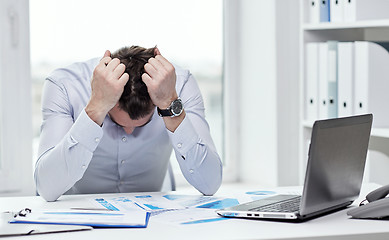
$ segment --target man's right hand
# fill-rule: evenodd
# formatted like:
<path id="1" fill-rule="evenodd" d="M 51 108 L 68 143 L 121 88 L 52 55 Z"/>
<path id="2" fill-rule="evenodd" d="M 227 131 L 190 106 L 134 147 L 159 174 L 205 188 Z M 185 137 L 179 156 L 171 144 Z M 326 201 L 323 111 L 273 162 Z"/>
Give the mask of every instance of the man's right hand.
<path id="1" fill-rule="evenodd" d="M 104 56 L 94 70 L 91 82 L 92 93 L 91 94 L 90 100 L 85 109 L 86 112 L 90 118 L 100 126 L 101 126 L 108 112 L 116 105 L 120 98 L 123 92 L 125 85 L 129 79 L 129 75 L 126 73 L 124 73 L 125 69 L 125 65 L 121 63 L 119 59 L 115 58 L 111 59 L 110 55 L 110 51 L 107 50 L 104 55 Z"/>

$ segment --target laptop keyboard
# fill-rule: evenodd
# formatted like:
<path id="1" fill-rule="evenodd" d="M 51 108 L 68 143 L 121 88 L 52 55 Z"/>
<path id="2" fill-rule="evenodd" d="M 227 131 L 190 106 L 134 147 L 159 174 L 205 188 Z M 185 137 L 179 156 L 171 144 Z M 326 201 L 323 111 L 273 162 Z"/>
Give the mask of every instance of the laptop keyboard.
<path id="1" fill-rule="evenodd" d="M 298 197 L 290 199 L 280 202 L 274 203 L 256 208 L 250 209 L 250 211 L 267 212 L 295 212 L 299 211 L 300 206 L 301 196 L 298 196 Z"/>

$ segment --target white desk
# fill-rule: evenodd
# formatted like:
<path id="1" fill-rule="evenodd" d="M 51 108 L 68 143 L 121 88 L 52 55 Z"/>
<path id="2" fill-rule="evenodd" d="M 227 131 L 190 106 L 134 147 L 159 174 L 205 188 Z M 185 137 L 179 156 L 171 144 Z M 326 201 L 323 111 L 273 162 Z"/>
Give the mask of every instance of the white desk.
<path id="1" fill-rule="evenodd" d="M 208 223 L 189 225 L 174 225 L 154 222 L 151 217 L 148 227 L 143 229 L 94 229 L 91 231 L 86 231 L 63 233 L 46 234 L 40 235 L 19 237 L 18 239 L 89 239 L 93 240 L 104 239 L 177 239 L 291 239 L 389 239 L 389 221 L 361 220 L 350 219 L 346 214 L 347 209 L 338 212 L 302 223 L 291 223 L 267 221 L 239 219 L 232 219 Z M 95 195 L 71 195 L 63 196 L 56 202 L 47 203 L 40 197 L 8 197 L 0 198 L 0 211 L 17 210 L 27 207 L 34 209 L 40 208 L 44 209 L 51 208 L 68 208 L 76 205 L 81 206 L 86 203 L 84 199 Z M 226 193 L 233 193 L 237 188 L 239 191 L 248 190 L 261 190 L 258 188 L 250 188 L 238 185 L 234 187 L 226 186 L 222 186 L 218 193 L 226 197 Z M 363 195 L 373 188 L 373 189 L 378 185 L 370 185 L 363 188 Z M 188 193 L 188 191 L 178 191 L 174 194 Z M 102 196 L 110 197 L 115 195 L 110 194 Z M 16 239 L 14 238 L 1 238 L 4 239 Z"/>

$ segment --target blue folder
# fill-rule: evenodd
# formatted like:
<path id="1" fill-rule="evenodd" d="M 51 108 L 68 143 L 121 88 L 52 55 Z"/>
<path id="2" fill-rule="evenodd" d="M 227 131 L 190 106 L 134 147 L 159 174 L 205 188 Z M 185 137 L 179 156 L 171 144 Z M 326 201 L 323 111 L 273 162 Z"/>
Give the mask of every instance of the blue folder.
<path id="1" fill-rule="evenodd" d="M 320 2 L 320 22 L 330 22 L 330 0 L 319 0 Z"/>

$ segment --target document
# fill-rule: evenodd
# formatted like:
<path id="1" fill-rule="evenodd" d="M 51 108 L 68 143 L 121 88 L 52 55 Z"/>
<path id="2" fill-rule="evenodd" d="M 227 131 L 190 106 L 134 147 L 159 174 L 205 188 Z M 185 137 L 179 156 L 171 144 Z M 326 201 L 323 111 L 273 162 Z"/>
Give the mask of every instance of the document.
<path id="1" fill-rule="evenodd" d="M 89 226 L 62 225 L 54 225 L 32 224 L 9 224 L 8 222 L 13 219 L 13 214 L 9 213 L 0 213 L 0 237 L 18 236 L 27 235 L 43 234 L 52 233 L 66 232 L 75 231 L 92 230 L 93 228 Z"/>
<path id="2" fill-rule="evenodd" d="M 203 209 L 189 208 L 187 209 L 183 209 L 164 213 L 153 217 L 153 221 L 155 221 L 175 225 L 190 225 L 208 223 L 216 222 L 220 221 L 229 220 L 229 218 L 225 218 L 217 215 L 214 209 Z"/>
<path id="3" fill-rule="evenodd" d="M 25 214 L 16 216 L 10 223 L 28 223 L 51 224 L 79 225 L 97 227 L 133 227 L 140 228 L 147 227 L 150 213 L 141 209 L 129 212 L 94 210 L 83 210 L 61 209 L 59 210 L 32 210 Z"/>

